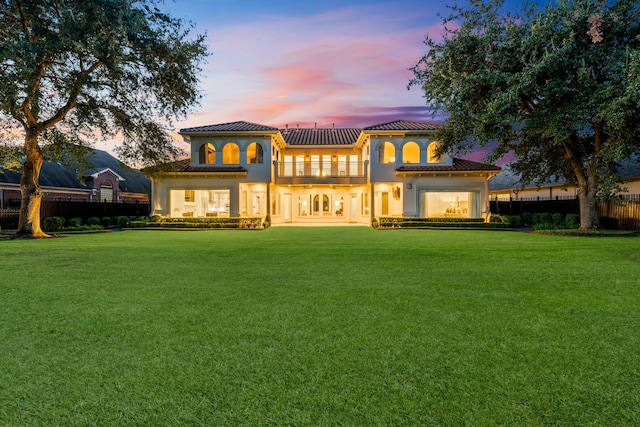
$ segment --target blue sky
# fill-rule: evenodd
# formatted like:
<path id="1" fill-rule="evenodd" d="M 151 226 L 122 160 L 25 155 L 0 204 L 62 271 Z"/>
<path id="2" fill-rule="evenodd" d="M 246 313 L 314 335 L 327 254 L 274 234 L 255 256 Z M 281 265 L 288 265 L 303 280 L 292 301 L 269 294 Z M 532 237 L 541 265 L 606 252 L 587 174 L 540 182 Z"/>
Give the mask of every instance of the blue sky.
<path id="1" fill-rule="evenodd" d="M 361 127 L 398 119 L 433 121 L 419 88 L 406 89 L 412 75 L 409 70 L 425 52 L 424 37 L 439 38 L 442 33 L 441 21 L 437 13 L 448 13 L 444 2 L 408 0 L 375 1 L 369 0 L 327 0 L 316 2 L 273 0 L 176 0 L 168 2 L 162 7 L 173 15 L 194 22 L 197 32 L 208 32 L 207 43 L 212 54 L 203 68 L 201 88 L 204 96 L 201 104 L 185 120 L 175 123 L 175 129 L 193 126 L 242 120 L 275 126 L 326 127 Z M 507 3 L 507 9 L 517 8 L 522 2 L 513 0 Z"/>

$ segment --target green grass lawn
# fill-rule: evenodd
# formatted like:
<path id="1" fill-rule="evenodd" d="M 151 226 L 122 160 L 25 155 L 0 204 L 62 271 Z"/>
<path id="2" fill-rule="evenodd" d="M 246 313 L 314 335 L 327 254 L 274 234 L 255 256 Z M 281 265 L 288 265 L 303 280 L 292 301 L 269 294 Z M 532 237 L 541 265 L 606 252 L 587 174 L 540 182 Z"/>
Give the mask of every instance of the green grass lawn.
<path id="1" fill-rule="evenodd" d="M 485 231 L 390 230 L 376 231 L 363 227 L 308 228 L 276 227 L 263 231 L 132 231 L 83 235 L 40 241 L 0 241 L 0 425 L 18 426 L 243 425 L 410 425 L 555 425 L 634 426 L 640 424 L 640 240 L 636 238 L 588 238 Z"/>

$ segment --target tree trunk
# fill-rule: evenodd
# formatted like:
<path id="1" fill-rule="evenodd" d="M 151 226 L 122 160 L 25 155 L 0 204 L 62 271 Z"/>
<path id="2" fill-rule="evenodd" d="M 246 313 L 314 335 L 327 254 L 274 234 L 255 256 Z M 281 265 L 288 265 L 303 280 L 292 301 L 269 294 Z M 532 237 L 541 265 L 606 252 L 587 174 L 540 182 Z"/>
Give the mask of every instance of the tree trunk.
<path id="1" fill-rule="evenodd" d="M 42 194 L 38 183 L 40 172 L 43 162 L 43 155 L 38 144 L 38 134 L 31 131 L 27 131 L 25 142 L 26 159 L 22 169 L 20 186 L 21 194 L 21 204 L 18 228 L 16 237 L 21 238 L 41 238 L 49 236 L 42 231 L 40 224 L 40 211 Z"/>
<path id="2" fill-rule="evenodd" d="M 596 187 L 592 181 L 594 180 L 590 177 L 587 182 L 587 184 L 583 186 L 579 186 L 577 191 L 578 195 L 580 214 L 580 229 L 598 229 L 600 225 L 597 211 L 596 198 Z"/>

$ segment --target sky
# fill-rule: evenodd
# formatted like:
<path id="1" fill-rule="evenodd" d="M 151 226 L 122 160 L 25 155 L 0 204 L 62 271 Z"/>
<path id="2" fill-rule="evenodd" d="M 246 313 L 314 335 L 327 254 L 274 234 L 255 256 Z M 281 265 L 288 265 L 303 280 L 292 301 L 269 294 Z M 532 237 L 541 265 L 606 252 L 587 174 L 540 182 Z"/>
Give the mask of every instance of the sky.
<path id="1" fill-rule="evenodd" d="M 174 123 L 174 129 L 243 120 L 278 127 L 363 127 L 400 119 L 433 122 L 443 122 L 442 115 L 433 117 L 418 87 L 406 88 L 413 73 L 409 70 L 426 53 L 425 36 L 440 40 L 443 32 L 439 13 L 447 15 L 446 2 L 422 0 L 330 0 L 314 1 L 270 0 L 168 0 L 162 8 L 175 17 L 193 22 L 197 33 L 207 32 L 207 44 L 211 55 L 203 66 L 201 78 L 202 101 L 187 118 Z M 505 7 L 515 8 L 522 2 L 511 0 Z"/>

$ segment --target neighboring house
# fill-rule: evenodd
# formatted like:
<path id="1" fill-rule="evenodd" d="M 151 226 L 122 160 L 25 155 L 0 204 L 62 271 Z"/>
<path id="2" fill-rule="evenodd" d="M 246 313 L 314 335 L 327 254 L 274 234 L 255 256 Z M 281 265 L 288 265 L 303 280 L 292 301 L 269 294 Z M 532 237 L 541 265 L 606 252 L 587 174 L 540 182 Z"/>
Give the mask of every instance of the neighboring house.
<path id="1" fill-rule="evenodd" d="M 352 128 L 310 129 L 291 128 L 279 129 L 274 127 L 240 121 L 183 129 L 179 132 L 191 147 L 190 158 L 173 164 L 173 170 L 152 174 L 152 213 L 167 217 L 270 217 L 272 223 L 370 223 L 373 218 L 382 216 L 486 218 L 488 214 L 489 180 L 500 171 L 499 167 L 443 155 L 437 159 L 433 154 L 439 146 L 433 135 L 440 125 L 407 121 L 398 121 L 357 129 Z"/>
<path id="2" fill-rule="evenodd" d="M 491 200 L 498 200 L 507 201 L 511 199 L 550 199 L 575 198 L 577 195 L 577 188 L 576 184 L 568 182 L 563 179 L 553 179 L 542 182 L 534 182 L 523 184 L 520 181 L 520 176 L 506 167 L 503 172 L 490 182 L 490 196 Z M 626 194 L 635 195 L 640 194 L 640 156 L 634 156 L 629 160 L 620 163 L 617 169 L 618 182 L 621 187 L 627 189 Z"/>
<path id="3" fill-rule="evenodd" d="M 148 178 L 137 170 L 130 168 L 108 153 L 100 150 L 92 150 L 85 159 L 89 167 L 80 173 L 76 169 L 66 166 L 59 162 L 44 161 L 39 178 L 39 183 L 44 194 L 43 200 L 103 201 L 116 202 L 138 202 L 149 203 L 150 183 Z M 19 207 L 21 198 L 19 185 L 20 181 L 20 170 L 0 168 L 0 208 L 11 207 Z"/>

